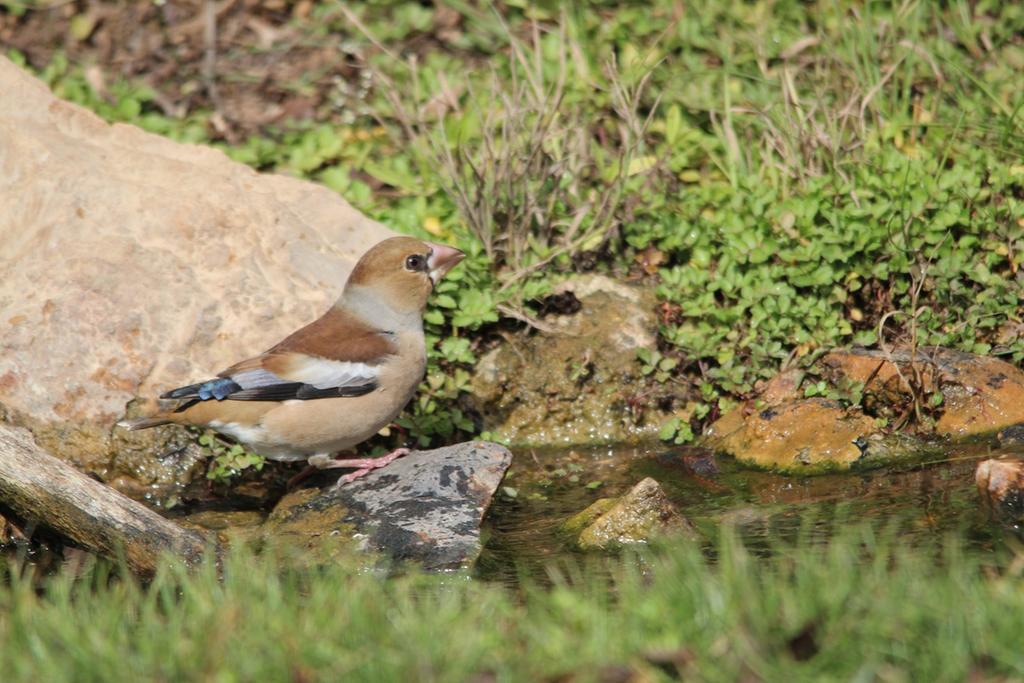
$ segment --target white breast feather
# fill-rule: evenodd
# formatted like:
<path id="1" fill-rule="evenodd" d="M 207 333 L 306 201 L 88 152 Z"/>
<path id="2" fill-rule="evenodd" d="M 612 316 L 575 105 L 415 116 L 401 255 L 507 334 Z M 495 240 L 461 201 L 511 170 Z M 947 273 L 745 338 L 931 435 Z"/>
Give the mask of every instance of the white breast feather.
<path id="1" fill-rule="evenodd" d="M 262 441 L 265 435 L 264 431 L 261 427 L 255 426 L 247 426 L 234 422 L 225 422 L 218 420 L 213 420 L 208 425 L 214 429 L 233 438 L 242 443 L 249 444 Z"/>

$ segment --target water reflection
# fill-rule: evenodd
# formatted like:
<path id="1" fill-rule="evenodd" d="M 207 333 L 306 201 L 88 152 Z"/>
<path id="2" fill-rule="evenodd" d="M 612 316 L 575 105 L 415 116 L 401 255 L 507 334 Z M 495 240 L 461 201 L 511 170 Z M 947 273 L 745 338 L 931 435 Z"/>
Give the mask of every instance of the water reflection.
<path id="1" fill-rule="evenodd" d="M 559 525 L 599 498 L 621 495 L 644 477 L 653 477 L 708 542 L 708 554 L 723 524 L 736 529 L 749 548 L 757 552 L 770 553 L 774 541 L 803 537 L 812 542 L 824 542 L 841 528 L 869 521 L 881 531 L 898 535 L 901 544 L 934 546 L 931 541 L 949 534 L 958 536 L 969 550 L 991 553 L 1002 546 L 1006 532 L 1017 533 L 992 521 L 979 502 L 973 479 L 977 462 L 992 455 L 986 444 L 951 447 L 945 459 L 895 468 L 808 477 L 785 476 L 743 468 L 730 458 L 710 459 L 692 451 L 638 448 L 533 449 L 516 451 L 513 465 L 494 500 L 483 527 L 484 549 L 473 575 L 481 578 L 515 585 L 524 573 L 543 579 L 549 568 L 567 560 L 570 565 L 584 557 L 573 550 Z M 0 544 L 0 562 L 6 561 L 6 570 L 39 577 L 66 569 L 80 551 L 62 547 L 60 539 L 39 534 Z M 233 499 L 218 503 L 233 508 L 254 508 Z"/>
<path id="2" fill-rule="evenodd" d="M 824 542 L 843 526 L 869 521 L 907 545 L 924 544 L 952 533 L 962 538 L 968 548 L 988 553 L 1001 544 L 1005 529 L 991 520 L 979 503 L 974 483 L 974 471 L 978 461 L 991 455 L 988 445 L 975 444 L 952 447 L 944 460 L 893 468 L 805 477 L 786 476 L 743 468 L 730 458 L 717 459 L 717 472 L 678 453 L 646 449 L 537 449 L 517 452 L 512 469 L 486 520 L 487 542 L 475 573 L 484 579 L 513 583 L 523 571 L 542 576 L 550 561 L 576 555 L 558 526 L 598 498 L 620 495 L 647 475 L 659 481 L 668 496 L 711 542 L 723 523 L 735 527 L 750 548 L 767 552 L 774 540 L 796 539 L 799 534 L 812 542 Z"/>

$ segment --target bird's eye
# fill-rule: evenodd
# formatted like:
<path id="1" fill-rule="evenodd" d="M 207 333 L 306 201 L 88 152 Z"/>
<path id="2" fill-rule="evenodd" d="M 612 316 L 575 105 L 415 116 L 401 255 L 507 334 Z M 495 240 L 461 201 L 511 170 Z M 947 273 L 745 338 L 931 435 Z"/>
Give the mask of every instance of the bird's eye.
<path id="1" fill-rule="evenodd" d="M 423 271 L 426 267 L 426 258 L 421 255 L 412 255 L 407 258 L 405 264 L 406 269 L 410 271 Z"/>

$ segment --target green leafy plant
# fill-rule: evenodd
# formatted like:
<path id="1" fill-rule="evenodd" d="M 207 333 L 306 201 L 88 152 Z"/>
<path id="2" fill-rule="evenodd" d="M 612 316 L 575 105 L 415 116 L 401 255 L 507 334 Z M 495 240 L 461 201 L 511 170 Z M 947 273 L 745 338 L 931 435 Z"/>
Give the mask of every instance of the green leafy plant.
<path id="1" fill-rule="evenodd" d="M 695 435 L 689 423 L 689 422 L 679 417 L 672 417 L 661 426 L 659 432 L 659 438 L 663 441 L 678 445 L 684 444 L 694 441 Z"/>
<path id="2" fill-rule="evenodd" d="M 258 472 L 262 469 L 266 459 L 262 456 L 248 451 L 241 445 L 234 443 L 228 443 L 211 430 L 205 430 L 198 436 L 197 441 L 204 451 L 211 459 L 207 472 L 207 479 L 224 484 L 244 471 L 251 469 Z"/>
<path id="3" fill-rule="evenodd" d="M 677 368 L 679 361 L 675 358 L 663 356 L 659 351 L 642 347 L 637 349 L 636 353 L 637 357 L 641 364 L 641 373 L 645 376 L 652 377 L 657 383 L 663 383 L 669 380 L 672 376 L 673 371 Z"/>

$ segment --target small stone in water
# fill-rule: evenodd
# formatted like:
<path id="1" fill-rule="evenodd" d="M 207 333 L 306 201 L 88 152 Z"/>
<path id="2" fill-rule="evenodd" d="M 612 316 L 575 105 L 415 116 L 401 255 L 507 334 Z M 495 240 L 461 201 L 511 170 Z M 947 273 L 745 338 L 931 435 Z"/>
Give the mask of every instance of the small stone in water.
<path id="1" fill-rule="evenodd" d="M 568 533 L 578 534 L 576 544 L 582 549 L 608 548 L 626 544 L 643 543 L 658 535 L 672 533 L 693 534 L 692 526 L 667 498 L 661 487 L 654 479 L 645 478 L 624 495 L 618 498 L 602 498 L 564 523 L 562 529 Z"/>
<path id="2" fill-rule="evenodd" d="M 1024 423 L 1008 426 L 998 433 L 997 437 L 1000 445 L 1004 447 L 1019 446 L 1024 445 Z"/>
<path id="3" fill-rule="evenodd" d="M 1016 523 L 1024 518 L 1024 460 L 1012 456 L 985 460 L 978 465 L 975 476 L 977 487 L 984 503 L 1000 518 Z"/>

